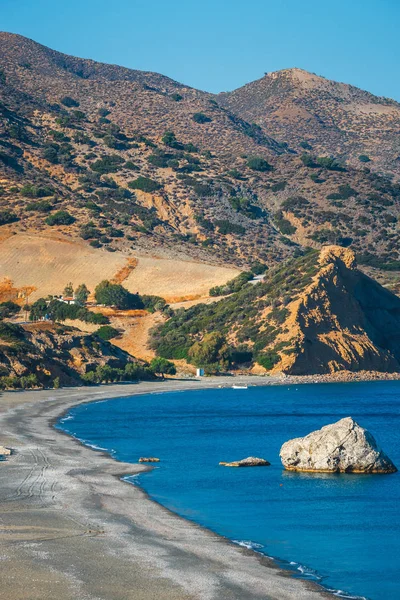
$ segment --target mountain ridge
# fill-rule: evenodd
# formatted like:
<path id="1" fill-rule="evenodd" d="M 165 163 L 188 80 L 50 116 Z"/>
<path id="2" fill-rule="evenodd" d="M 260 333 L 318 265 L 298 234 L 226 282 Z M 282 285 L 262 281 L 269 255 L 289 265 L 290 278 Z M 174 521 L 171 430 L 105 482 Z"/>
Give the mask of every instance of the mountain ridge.
<path id="1" fill-rule="evenodd" d="M 397 222 L 400 214 L 400 188 L 381 172 L 375 173 L 376 160 L 364 163 L 300 147 L 295 138 L 293 144 L 277 141 L 268 127 L 255 124 L 217 103 L 213 95 L 183 86 L 164 76 L 67 56 L 15 34 L 0 34 L 0 151 L 2 223 L 12 233 L 53 229 L 61 234 L 81 238 L 103 250 L 128 252 L 138 247 L 151 251 L 158 247 L 172 253 L 182 249 L 195 259 L 234 264 L 246 268 L 253 262 L 276 263 L 309 247 L 319 248 L 326 243 L 349 244 L 373 266 L 394 269 L 399 259 Z M 69 212 L 68 223 L 56 223 L 52 217 L 60 211 Z M 305 71 L 296 69 L 289 72 L 304 76 Z M 273 76 L 281 80 L 282 71 Z M 144 79 L 152 77 L 150 86 Z"/>

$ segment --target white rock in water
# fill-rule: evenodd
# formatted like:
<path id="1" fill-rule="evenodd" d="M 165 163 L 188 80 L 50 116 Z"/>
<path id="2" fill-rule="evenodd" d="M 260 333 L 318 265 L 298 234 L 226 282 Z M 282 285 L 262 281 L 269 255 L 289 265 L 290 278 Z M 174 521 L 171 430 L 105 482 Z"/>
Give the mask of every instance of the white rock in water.
<path id="1" fill-rule="evenodd" d="M 1 446 L 0 447 L 0 456 L 7 456 L 11 455 L 11 450 L 5 447 Z"/>
<path id="2" fill-rule="evenodd" d="M 393 473 L 398 470 L 393 463 L 377 445 L 375 439 L 370 433 L 355 422 L 350 416 L 342 419 L 335 423 L 313 432 L 302 438 L 297 438 L 284 443 L 280 451 L 280 458 L 285 469 L 295 471 L 318 472 L 374 473 Z"/>

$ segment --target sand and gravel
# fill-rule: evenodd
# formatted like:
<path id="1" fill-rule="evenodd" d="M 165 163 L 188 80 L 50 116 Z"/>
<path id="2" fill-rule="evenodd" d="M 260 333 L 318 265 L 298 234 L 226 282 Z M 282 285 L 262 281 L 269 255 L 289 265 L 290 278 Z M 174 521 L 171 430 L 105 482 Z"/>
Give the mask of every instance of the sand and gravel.
<path id="1" fill-rule="evenodd" d="M 175 515 L 151 500 L 141 489 L 121 480 L 122 475 L 139 473 L 149 467 L 118 462 L 107 455 L 86 447 L 52 427 L 56 419 L 72 406 L 84 402 L 126 395 L 138 395 L 131 401 L 140 402 L 140 394 L 211 386 L 232 385 L 232 378 L 199 381 L 174 381 L 41 391 L 5 392 L 0 397 L 0 443 L 13 449 L 13 455 L 0 464 L 0 600 L 7 600 L 260 600 L 299 600 L 332 597 L 317 586 L 295 578 L 289 573 L 278 569 L 273 561 L 231 543 L 213 533 Z M 250 377 L 251 384 L 279 383 L 279 379 Z"/>

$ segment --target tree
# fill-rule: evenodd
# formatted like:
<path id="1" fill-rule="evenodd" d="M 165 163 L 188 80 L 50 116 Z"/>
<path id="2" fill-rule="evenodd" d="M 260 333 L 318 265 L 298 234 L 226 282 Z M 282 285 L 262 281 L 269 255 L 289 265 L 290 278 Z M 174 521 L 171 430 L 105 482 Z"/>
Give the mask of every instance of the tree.
<path id="1" fill-rule="evenodd" d="M 61 98 L 60 102 L 65 106 L 68 107 L 79 107 L 79 102 L 76 100 L 68 96 L 64 96 L 66 97 Z"/>
<path id="2" fill-rule="evenodd" d="M 40 298 L 32 304 L 30 309 L 29 320 L 34 321 L 35 321 L 43 317 L 47 314 L 48 310 L 47 302 L 44 298 Z"/>
<path id="3" fill-rule="evenodd" d="M 251 169 L 256 171 L 263 172 L 272 170 L 272 166 L 264 159 L 259 157 L 250 157 L 247 162 L 247 166 Z"/>
<path id="4" fill-rule="evenodd" d="M 174 132 L 170 131 L 166 131 L 163 136 L 162 139 L 163 144 L 171 148 L 178 149 L 182 149 L 183 147 L 181 143 L 177 140 L 175 135 Z"/>
<path id="5" fill-rule="evenodd" d="M 176 375 L 176 368 L 174 364 L 166 359 L 161 357 L 157 357 L 152 360 L 150 364 L 150 368 L 153 373 L 157 375 L 161 375 L 164 380 L 165 374 L 172 375 Z"/>
<path id="6" fill-rule="evenodd" d="M 209 371 L 217 371 L 221 368 L 227 368 L 229 364 L 229 359 L 230 351 L 225 339 L 219 332 L 214 332 L 205 335 L 202 341 L 195 342 L 189 349 L 188 356 L 191 362 L 197 366 L 202 367 Z"/>
<path id="7" fill-rule="evenodd" d="M 107 280 L 103 280 L 95 289 L 95 299 L 98 304 L 103 304 L 107 306 L 114 306 L 119 309 L 130 309 L 143 308 L 143 304 L 139 295 L 133 294 L 128 291 L 121 284 L 113 284 Z"/>
<path id="8" fill-rule="evenodd" d="M 104 341 L 108 341 L 118 336 L 120 333 L 117 329 L 109 325 L 103 325 L 94 333 Z"/>
<path id="9" fill-rule="evenodd" d="M 74 293 L 73 289 L 73 285 L 72 282 L 69 282 L 65 287 L 63 293 L 64 296 L 68 297 L 72 297 Z"/>
<path id="10" fill-rule="evenodd" d="M 90 293 L 86 285 L 83 283 L 78 286 L 75 291 L 75 299 L 77 303 L 81 305 L 85 305 L 88 299 Z"/>
<path id="11" fill-rule="evenodd" d="M 18 313 L 21 309 L 21 307 L 17 304 L 11 301 L 5 301 L 0 304 L 0 319 L 9 318 Z"/>
<path id="12" fill-rule="evenodd" d="M 147 177 L 139 176 L 136 180 L 130 181 L 127 186 L 132 189 L 137 189 L 149 193 L 155 192 L 161 188 L 161 185 L 155 181 Z"/>
<path id="13" fill-rule="evenodd" d="M 212 119 L 203 113 L 199 112 L 193 115 L 192 118 L 196 123 L 202 124 L 213 121 L 212 120 Z"/>

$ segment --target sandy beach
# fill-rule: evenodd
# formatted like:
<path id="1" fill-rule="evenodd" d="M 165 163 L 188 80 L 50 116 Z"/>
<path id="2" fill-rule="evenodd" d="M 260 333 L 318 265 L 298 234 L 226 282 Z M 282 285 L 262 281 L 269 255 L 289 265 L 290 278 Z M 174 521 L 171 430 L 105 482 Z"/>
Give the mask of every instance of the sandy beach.
<path id="1" fill-rule="evenodd" d="M 179 600 L 261 600 L 301 600 L 333 597 L 316 585 L 293 578 L 290 573 L 278 569 L 273 561 L 231 543 L 215 534 L 177 516 L 151 500 L 141 489 L 120 480 L 123 475 L 140 473 L 146 468 L 142 465 L 121 463 L 100 452 L 88 448 L 52 427 L 60 415 L 76 404 L 126 395 L 138 395 L 132 401 L 139 402 L 143 393 L 232 385 L 232 378 L 210 379 L 199 381 L 174 381 L 39 391 L 3 392 L 0 401 L 0 443 L 13 449 L 15 453 L 0 465 L 0 555 L 1 575 L 0 598 L 6 600 Z M 242 377 L 235 380 L 260 385 L 280 383 L 278 378 Z"/>

